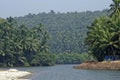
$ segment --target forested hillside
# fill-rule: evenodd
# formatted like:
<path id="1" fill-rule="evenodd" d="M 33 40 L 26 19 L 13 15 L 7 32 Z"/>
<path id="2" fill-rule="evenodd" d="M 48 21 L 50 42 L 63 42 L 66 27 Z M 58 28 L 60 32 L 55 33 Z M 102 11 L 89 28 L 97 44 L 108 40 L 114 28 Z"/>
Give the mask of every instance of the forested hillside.
<path id="1" fill-rule="evenodd" d="M 85 12 L 75 12 L 59 13 L 61 12 L 55 13 L 52 9 L 49 13 L 45 13 L 45 12 L 37 14 L 30 14 L 26 15 L 23 17 L 17 17 L 15 18 L 18 24 L 18 25 L 23 24 L 24 24 L 31 28 L 32 27 L 33 27 L 39 24 L 40 23 L 44 24 L 46 27 L 46 28 L 50 34 L 50 38 L 49 42 L 50 48 L 50 52 L 55 53 L 61 53 L 65 52 L 72 53 L 80 53 L 85 52 L 87 48 L 86 47 L 84 44 L 84 40 L 86 36 L 87 28 L 87 26 L 91 25 L 91 24 L 95 18 L 100 16 L 107 15 L 107 11 L 106 10 L 102 11 L 97 11 L 93 12 L 89 11 Z"/>

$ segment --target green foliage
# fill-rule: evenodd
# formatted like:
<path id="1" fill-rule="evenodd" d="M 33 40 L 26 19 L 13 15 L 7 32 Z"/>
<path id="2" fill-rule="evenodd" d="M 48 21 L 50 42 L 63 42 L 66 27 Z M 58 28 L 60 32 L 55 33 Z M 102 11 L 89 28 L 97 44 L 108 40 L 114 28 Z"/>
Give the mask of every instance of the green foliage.
<path id="1" fill-rule="evenodd" d="M 14 18 L 17 20 L 18 25 L 22 24 L 20 23 L 27 25 L 27 27 L 31 28 L 32 27 L 36 26 L 37 24 L 42 23 L 46 26 L 46 28 L 48 31 L 50 35 L 50 38 L 49 43 L 50 49 L 49 49 L 51 53 L 62 53 L 66 52 L 71 53 L 81 53 L 86 51 L 87 49 L 87 48 L 84 44 L 84 40 L 86 36 L 87 28 L 87 26 L 91 24 L 95 18 L 100 16 L 103 15 L 107 15 L 106 10 L 102 11 L 97 11 L 93 12 L 89 11 L 85 12 L 75 12 L 59 13 L 61 12 L 56 13 L 52 10 L 51 12 L 47 13 L 31 14 L 29 14 L 23 17 L 18 17 Z"/>
<path id="2" fill-rule="evenodd" d="M 56 55 L 52 54 L 48 53 L 50 54 L 43 53 L 39 53 L 41 54 L 36 55 L 31 62 L 31 65 L 34 66 L 51 66 L 55 64 L 55 59 L 56 61 L 55 56 Z"/>
<path id="3" fill-rule="evenodd" d="M 92 27 L 88 27 L 89 30 L 87 35 L 85 43 L 88 45 L 89 45 L 89 49 L 96 58 L 100 61 L 104 60 L 104 57 L 107 55 L 114 55 L 112 56 L 118 55 L 116 56 L 120 55 L 120 44 L 119 46 L 120 38 L 120 33 L 119 35 L 120 29 L 120 1 L 118 0 L 113 0 L 113 4 L 109 5 L 111 6 L 110 12 L 111 11 L 113 12 L 109 15 L 111 16 L 106 17 L 108 16 L 104 17 L 100 17 L 94 20 L 94 21 L 91 26 Z"/>
<path id="4" fill-rule="evenodd" d="M 119 29 L 120 24 L 119 7 L 117 7 L 118 5 L 113 7 L 111 7 L 111 11 L 113 14 L 108 17 L 101 17 L 96 19 L 94 18 L 98 17 L 102 15 L 105 15 L 109 14 L 105 11 L 107 10 L 102 11 L 98 11 L 92 12 L 88 11 L 79 13 L 80 12 L 56 13 L 52 10 L 52 11 L 48 13 L 30 14 L 27 15 L 23 17 L 17 17 L 13 19 L 12 17 L 8 18 L 5 20 L 0 18 L 0 65 L 3 66 L 12 66 L 10 67 L 17 66 L 45 66 L 54 65 L 56 60 L 56 63 L 61 64 L 69 64 L 73 63 L 75 64 L 80 63 L 87 60 L 94 60 L 93 56 L 89 54 L 85 53 L 82 52 L 87 52 L 87 46 L 84 45 L 84 41 L 87 34 L 86 43 L 88 45 L 92 55 L 93 55 L 99 60 L 103 60 L 105 54 L 119 54 L 120 50 L 119 44 L 120 40 L 120 27 Z M 55 55 L 49 53 L 49 49 L 51 53 L 59 53 Z M 92 26 L 87 28 L 87 26 L 91 24 L 93 21 Z M 45 24 L 45 26 L 47 26 L 45 30 L 44 25 L 41 24 Z M 75 54 L 77 53 L 83 53 L 84 54 Z M 119 4 L 115 2 L 115 6 L 117 4 Z M 112 1 L 117 1 L 118 0 L 114 0 Z M 21 25 L 21 24 L 25 24 L 26 25 Z M 85 33 L 88 31 L 88 34 Z M 94 19 L 96 20 L 93 22 Z M 46 31 L 47 28 L 48 32 Z M 49 36 L 50 33 L 50 38 Z"/>
<path id="5" fill-rule="evenodd" d="M 32 65 L 31 62 L 35 64 L 46 65 L 53 65 L 55 61 L 54 59 L 55 59 L 53 55 L 49 54 L 48 53 L 48 42 L 49 36 L 47 32 L 42 24 L 38 25 L 37 27 L 29 28 L 24 25 L 16 26 L 16 22 L 11 16 L 9 19 L 8 17 L 5 21 L 1 20 L 0 21 L 1 21 L 0 26 L 0 65 L 2 66 L 6 66 L 7 68 L 7 66 L 11 67 L 16 66 L 30 66 Z M 40 61 L 38 62 L 37 60 L 42 60 Z M 45 54 L 40 54 L 40 53 L 44 53 Z M 42 64 L 41 62 L 42 61 Z M 39 63 L 36 63 L 37 62 Z"/>
<path id="6" fill-rule="evenodd" d="M 56 64 L 79 64 L 85 61 L 91 60 L 95 60 L 92 55 L 85 53 L 80 54 L 78 53 L 59 53 L 61 54 L 56 54 Z"/>
<path id="7" fill-rule="evenodd" d="M 81 63 L 87 61 L 95 61 L 97 59 L 91 54 L 87 53 L 83 53 L 80 55 Z"/>
<path id="8" fill-rule="evenodd" d="M 113 49 L 114 43 L 112 40 L 112 36 L 113 36 L 115 35 L 113 26 L 115 26 L 111 24 L 111 20 L 107 17 L 101 17 L 97 19 L 93 22 L 93 23 L 91 27 L 89 27 L 89 30 L 88 35 L 86 39 L 86 44 L 90 45 L 89 46 L 89 49 L 92 50 L 93 55 L 97 57 L 99 61 L 100 60 L 103 60 L 106 53 L 107 54 L 112 54 L 113 52 L 112 47 Z"/>
<path id="9" fill-rule="evenodd" d="M 1 18 L 0 19 L 0 24 L 5 22 L 5 20 Z"/>

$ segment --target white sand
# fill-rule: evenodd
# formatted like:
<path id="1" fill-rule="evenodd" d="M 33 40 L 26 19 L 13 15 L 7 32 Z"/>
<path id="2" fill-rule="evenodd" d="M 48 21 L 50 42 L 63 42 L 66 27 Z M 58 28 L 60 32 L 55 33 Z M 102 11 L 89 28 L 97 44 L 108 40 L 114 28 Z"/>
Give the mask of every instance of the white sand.
<path id="1" fill-rule="evenodd" d="M 19 78 L 32 74 L 30 72 L 24 71 L 19 71 L 15 69 L 11 69 L 4 71 L 0 71 L 0 80 L 29 80 L 27 79 L 19 79 Z"/>

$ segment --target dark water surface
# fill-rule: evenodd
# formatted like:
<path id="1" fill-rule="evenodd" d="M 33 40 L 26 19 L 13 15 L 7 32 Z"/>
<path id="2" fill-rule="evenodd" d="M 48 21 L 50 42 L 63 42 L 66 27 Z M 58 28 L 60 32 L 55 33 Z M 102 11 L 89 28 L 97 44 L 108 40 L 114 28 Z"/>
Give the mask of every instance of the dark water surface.
<path id="1" fill-rule="evenodd" d="M 28 67 L 16 68 L 19 70 L 23 70 L 32 72 L 33 74 L 30 78 L 30 80 L 120 80 L 120 71 L 116 71 L 102 70 L 86 70 L 74 69 L 73 66 L 75 65 L 54 65 L 56 66 L 46 67 Z"/>

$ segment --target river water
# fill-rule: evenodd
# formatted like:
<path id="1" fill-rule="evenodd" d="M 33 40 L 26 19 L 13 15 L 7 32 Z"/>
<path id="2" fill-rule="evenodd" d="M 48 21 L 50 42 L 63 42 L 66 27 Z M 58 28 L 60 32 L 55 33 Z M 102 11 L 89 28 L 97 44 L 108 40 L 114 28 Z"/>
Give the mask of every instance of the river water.
<path id="1" fill-rule="evenodd" d="M 74 69 L 73 66 L 75 65 L 54 65 L 56 66 L 46 67 L 28 67 L 16 68 L 19 70 L 24 70 L 32 72 L 33 74 L 30 78 L 29 76 L 30 80 L 120 80 L 120 71 L 116 71 L 102 70 L 86 70 Z"/>

